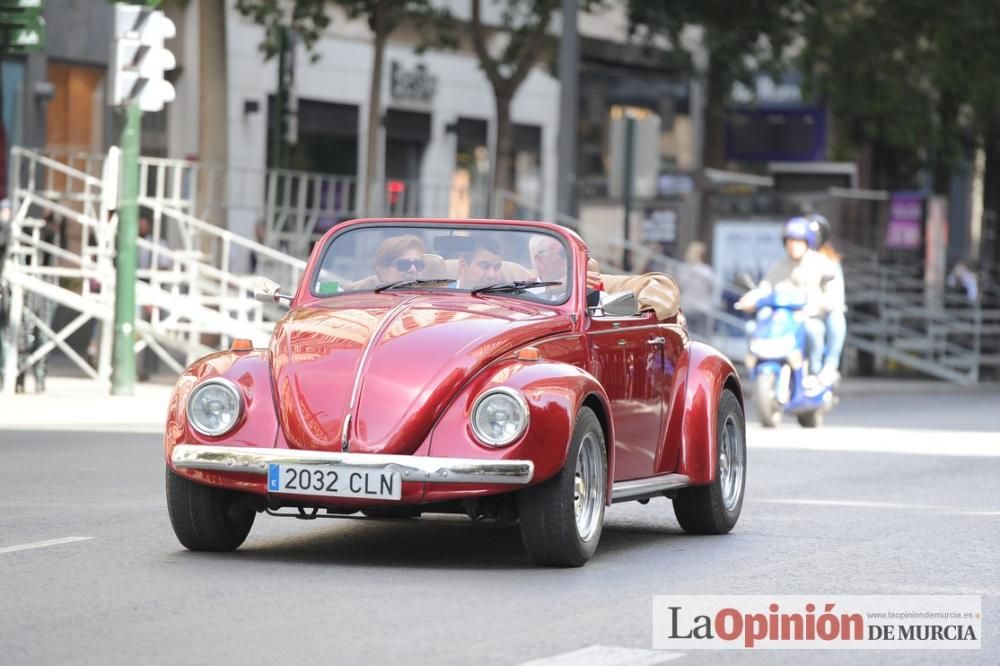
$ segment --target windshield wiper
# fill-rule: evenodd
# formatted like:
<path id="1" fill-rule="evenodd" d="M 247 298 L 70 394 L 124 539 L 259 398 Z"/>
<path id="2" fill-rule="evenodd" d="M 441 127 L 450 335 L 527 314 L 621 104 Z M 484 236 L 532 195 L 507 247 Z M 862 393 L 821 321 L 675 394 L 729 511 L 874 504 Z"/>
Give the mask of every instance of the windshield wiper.
<path id="1" fill-rule="evenodd" d="M 512 281 L 484 286 L 471 290 L 472 294 L 503 292 L 519 293 L 531 288 L 547 286 L 561 285 L 562 281 Z"/>
<path id="2" fill-rule="evenodd" d="M 454 281 L 447 278 L 437 278 L 435 279 L 412 279 L 392 282 L 380 285 L 374 288 L 373 292 L 377 293 L 388 290 L 413 286 L 435 284 L 447 284 Z"/>

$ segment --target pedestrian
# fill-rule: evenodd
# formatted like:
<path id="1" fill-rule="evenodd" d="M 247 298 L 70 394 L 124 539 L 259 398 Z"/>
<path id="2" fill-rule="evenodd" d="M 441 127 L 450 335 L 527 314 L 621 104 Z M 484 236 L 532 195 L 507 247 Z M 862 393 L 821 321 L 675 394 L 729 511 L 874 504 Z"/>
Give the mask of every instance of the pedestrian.
<path id="1" fill-rule="evenodd" d="M 705 261 L 707 250 L 706 245 L 698 240 L 689 244 L 685 252 L 684 262 L 679 268 L 677 277 L 680 285 L 682 309 L 686 317 L 689 330 L 695 334 L 706 336 L 711 333 L 710 320 L 710 312 L 714 297 L 715 277 L 713 269 Z"/>
<path id="2" fill-rule="evenodd" d="M 977 302 L 978 298 L 978 282 L 976 274 L 970 269 L 968 264 L 964 260 L 960 260 L 955 265 L 949 274 L 946 279 L 946 286 L 951 290 L 963 296 L 968 303 L 973 304 Z"/>

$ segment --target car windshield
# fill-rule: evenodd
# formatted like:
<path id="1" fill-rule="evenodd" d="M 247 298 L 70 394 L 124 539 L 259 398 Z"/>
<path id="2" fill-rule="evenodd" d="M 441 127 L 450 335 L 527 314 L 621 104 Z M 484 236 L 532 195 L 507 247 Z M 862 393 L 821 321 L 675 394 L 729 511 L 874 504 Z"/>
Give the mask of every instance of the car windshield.
<path id="1" fill-rule="evenodd" d="M 314 296 L 330 296 L 345 292 L 409 290 L 456 290 L 485 295 L 489 294 L 542 302 L 563 303 L 569 298 L 571 287 L 571 263 L 567 246 L 561 237 L 548 232 L 521 228 L 430 224 L 402 226 L 374 225 L 350 229 L 335 236 L 325 247 L 319 267 L 311 281 L 311 290 Z"/>

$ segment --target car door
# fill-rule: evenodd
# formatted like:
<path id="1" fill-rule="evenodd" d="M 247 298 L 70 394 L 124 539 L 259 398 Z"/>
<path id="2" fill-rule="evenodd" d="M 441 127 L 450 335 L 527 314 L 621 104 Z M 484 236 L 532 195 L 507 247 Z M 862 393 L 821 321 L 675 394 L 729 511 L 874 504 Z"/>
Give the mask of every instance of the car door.
<path id="1" fill-rule="evenodd" d="M 614 481 L 619 481 L 653 476 L 659 445 L 663 402 L 663 345 L 659 340 L 662 336 L 653 313 L 646 312 L 635 316 L 590 316 L 587 333 L 591 363 L 590 372 L 601 382 L 610 400 L 615 433 L 614 451 L 615 455 Z"/>
<path id="2" fill-rule="evenodd" d="M 686 328 L 675 321 L 668 322 L 660 322 L 658 326 L 658 345 L 660 349 L 659 362 L 660 392 L 662 403 L 661 428 L 655 467 L 655 474 L 662 474 L 675 471 L 677 464 L 680 447 L 680 440 L 668 441 L 666 436 L 671 417 L 671 399 L 680 363 L 686 347 L 689 342 L 689 338 Z M 682 411 L 683 402 L 675 407 Z"/>

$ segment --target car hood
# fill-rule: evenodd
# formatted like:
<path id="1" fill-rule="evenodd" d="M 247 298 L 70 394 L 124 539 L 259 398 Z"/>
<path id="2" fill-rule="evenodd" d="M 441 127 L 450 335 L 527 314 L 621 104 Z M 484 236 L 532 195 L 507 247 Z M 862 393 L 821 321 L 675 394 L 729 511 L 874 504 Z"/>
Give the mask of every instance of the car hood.
<path id="1" fill-rule="evenodd" d="M 365 294 L 339 296 L 295 309 L 277 324 L 271 342 L 271 365 L 280 424 L 291 447 L 304 449 L 341 450 L 346 440 L 348 451 L 409 454 L 419 446 L 456 392 L 480 369 L 502 354 L 548 335 L 570 331 L 573 323 L 568 315 L 549 308 L 498 298 L 480 298 L 465 294 Z"/>

